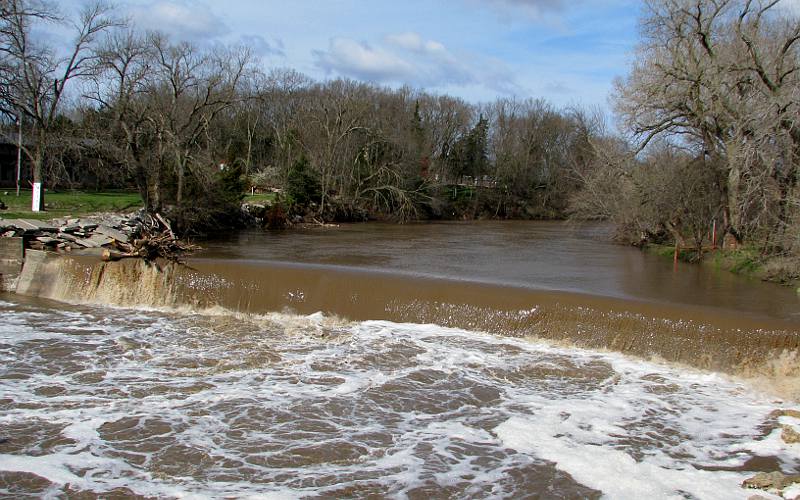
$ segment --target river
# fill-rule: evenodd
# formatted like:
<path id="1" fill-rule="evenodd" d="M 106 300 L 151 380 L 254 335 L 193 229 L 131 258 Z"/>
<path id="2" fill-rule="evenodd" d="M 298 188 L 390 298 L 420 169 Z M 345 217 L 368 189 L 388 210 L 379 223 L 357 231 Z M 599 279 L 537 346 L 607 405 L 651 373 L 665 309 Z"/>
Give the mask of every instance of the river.
<path id="1" fill-rule="evenodd" d="M 798 298 L 794 291 L 702 267 L 681 265 L 607 242 L 607 226 L 491 222 L 402 225 L 369 224 L 276 233 L 245 232 L 228 241 L 209 242 L 187 271 L 160 271 L 129 261 L 116 266 L 84 261 L 52 263 L 53 283 L 44 283 L 39 297 L 0 294 L 0 439 L 0 496 L 12 498 L 367 498 L 749 498 L 740 483 L 758 471 L 800 472 L 800 445 L 782 442 L 781 425 L 798 427 L 800 420 L 774 412 L 797 407 Z"/>

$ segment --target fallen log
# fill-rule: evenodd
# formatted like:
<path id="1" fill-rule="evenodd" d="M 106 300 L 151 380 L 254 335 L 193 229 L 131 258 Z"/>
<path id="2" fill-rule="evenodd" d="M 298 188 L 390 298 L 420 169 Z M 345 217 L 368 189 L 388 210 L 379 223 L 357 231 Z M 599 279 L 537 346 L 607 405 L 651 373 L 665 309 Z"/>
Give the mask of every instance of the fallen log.
<path id="1" fill-rule="evenodd" d="M 101 256 L 101 260 L 107 262 L 118 261 L 122 259 L 129 258 L 137 258 L 141 257 L 137 254 L 124 253 L 111 250 L 106 248 L 102 250 Z"/>

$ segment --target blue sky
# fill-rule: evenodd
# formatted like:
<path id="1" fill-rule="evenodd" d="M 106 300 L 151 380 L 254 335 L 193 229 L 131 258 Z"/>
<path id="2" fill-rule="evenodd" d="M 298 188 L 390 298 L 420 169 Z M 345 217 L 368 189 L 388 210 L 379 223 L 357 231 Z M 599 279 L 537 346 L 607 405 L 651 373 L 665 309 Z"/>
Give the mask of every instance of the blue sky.
<path id="1" fill-rule="evenodd" d="M 637 20 L 642 2 L 629 0 L 284 0 L 122 0 L 115 4 L 141 28 L 163 30 L 175 38 L 201 43 L 247 43 L 257 48 L 265 67 L 291 67 L 318 80 L 340 76 L 392 86 L 404 85 L 459 96 L 473 102 L 486 101 L 505 96 L 544 98 L 558 105 L 580 104 L 606 106 L 613 79 L 626 73 L 637 39 Z M 67 10 L 80 4 L 80 0 L 66 0 L 61 3 Z"/>

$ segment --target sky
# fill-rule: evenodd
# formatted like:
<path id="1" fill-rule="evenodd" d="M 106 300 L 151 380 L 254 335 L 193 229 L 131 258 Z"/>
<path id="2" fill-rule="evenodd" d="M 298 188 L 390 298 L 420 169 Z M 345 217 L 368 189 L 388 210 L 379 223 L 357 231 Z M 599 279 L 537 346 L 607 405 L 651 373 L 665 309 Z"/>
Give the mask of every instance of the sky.
<path id="1" fill-rule="evenodd" d="M 500 97 L 543 98 L 559 106 L 577 105 L 606 107 L 614 78 L 626 75 L 638 40 L 638 19 L 643 2 L 634 0 L 212 0 L 116 0 L 115 5 L 140 28 L 162 30 L 175 39 L 202 44 L 224 43 L 247 44 L 259 55 L 264 68 L 292 68 L 318 80 L 343 77 L 394 87 L 405 85 L 435 93 L 459 96 L 471 102 L 486 102 Z M 66 11 L 80 5 L 81 0 L 61 0 Z M 781 0 L 788 4 L 800 6 L 800 0 Z"/>

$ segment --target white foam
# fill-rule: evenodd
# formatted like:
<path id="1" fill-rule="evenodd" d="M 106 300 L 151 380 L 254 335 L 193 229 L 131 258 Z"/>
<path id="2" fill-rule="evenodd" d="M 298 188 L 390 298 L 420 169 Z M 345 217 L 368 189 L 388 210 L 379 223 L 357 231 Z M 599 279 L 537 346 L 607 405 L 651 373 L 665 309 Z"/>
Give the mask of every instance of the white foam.
<path id="1" fill-rule="evenodd" d="M 738 466 L 754 454 L 774 456 L 785 464 L 798 463 L 798 446 L 782 443 L 778 431 L 758 440 L 758 431 L 774 404 L 725 377 L 634 360 L 620 355 L 560 347 L 429 325 L 398 324 L 382 321 L 349 323 L 317 313 L 307 316 L 272 314 L 253 319 L 253 324 L 227 320 L 223 312 L 201 316 L 138 311 L 103 319 L 106 312 L 89 308 L 71 316 L 45 312 L 32 318 L 8 305 L 11 328 L 0 325 L 0 338 L 34 336 L 41 330 L 34 322 L 49 323 L 67 349 L 61 358 L 47 357 L 48 342 L 9 342 L 0 355 L 8 369 L 28 373 L 27 377 L 0 379 L 0 389 L 11 402 L 0 417 L 0 426 L 44 426 L 71 442 L 40 450 L 41 456 L 0 454 L 0 470 L 34 472 L 54 483 L 100 493 L 122 486 L 138 494 L 187 498 L 278 498 L 341 494 L 338 488 L 370 485 L 383 496 L 403 497 L 421 486 L 455 489 L 462 496 L 525 496 L 511 473 L 549 475 L 554 467 L 610 497 L 679 497 L 685 492 L 700 498 L 748 498 L 739 485 L 746 474 L 701 469 Z M 202 458 L 152 468 L 170 447 L 185 447 Z M 108 434 L 102 426 L 127 419 L 138 423 L 123 439 Z M 140 456 L 144 462 L 125 460 L 121 452 Z M 781 424 L 795 425 L 794 420 L 782 416 Z"/>
<path id="2" fill-rule="evenodd" d="M 558 468 L 568 473 L 582 484 L 601 491 L 610 498 L 685 498 L 685 492 L 698 498 L 715 499 L 747 498 L 751 495 L 738 486 L 746 476 L 741 474 L 724 472 L 712 472 L 694 469 L 690 464 L 675 469 L 651 462 L 647 459 L 638 462 L 627 453 L 593 443 L 581 443 L 562 433 L 574 431 L 574 426 L 562 426 L 559 418 L 542 418 L 542 414 L 537 414 L 535 419 L 513 417 L 496 428 L 496 433 L 506 446 L 521 452 L 533 454 L 538 457 L 555 463 Z"/>

